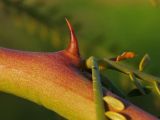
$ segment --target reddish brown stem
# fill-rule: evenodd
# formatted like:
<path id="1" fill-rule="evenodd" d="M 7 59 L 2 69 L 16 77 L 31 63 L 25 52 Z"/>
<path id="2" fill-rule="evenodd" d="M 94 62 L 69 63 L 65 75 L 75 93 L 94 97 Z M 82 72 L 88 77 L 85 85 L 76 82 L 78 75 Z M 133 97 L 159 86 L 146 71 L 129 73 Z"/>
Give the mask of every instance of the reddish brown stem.
<path id="1" fill-rule="evenodd" d="M 71 42 L 67 50 L 65 50 L 53 53 L 41 53 L 25 52 L 6 49 L 0 48 L 0 90 L 4 92 L 13 94 L 18 96 L 29 100 L 41 105 L 45 106 L 45 107 L 58 113 L 64 117 L 71 120 L 96 120 L 95 111 L 95 104 L 93 98 L 93 94 L 92 81 L 88 78 L 86 74 L 81 72 L 80 63 L 81 65 L 81 59 L 79 55 L 78 43 L 75 37 L 74 32 L 69 23 L 68 24 L 71 31 Z M 157 120 L 157 118 L 144 111 L 132 104 L 115 95 L 109 91 L 105 89 L 103 94 L 114 96 L 122 100 L 126 106 L 125 110 L 120 112 L 125 115 L 128 119 L 137 120 Z"/>

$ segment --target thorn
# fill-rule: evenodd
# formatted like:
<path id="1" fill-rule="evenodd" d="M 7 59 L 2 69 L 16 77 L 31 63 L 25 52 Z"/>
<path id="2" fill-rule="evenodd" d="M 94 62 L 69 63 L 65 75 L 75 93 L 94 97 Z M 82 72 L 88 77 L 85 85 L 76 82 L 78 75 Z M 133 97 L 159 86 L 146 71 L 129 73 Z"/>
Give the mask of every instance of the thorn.
<path id="1" fill-rule="evenodd" d="M 76 37 L 72 26 L 68 20 L 69 19 L 65 18 L 66 21 L 70 32 L 70 42 L 68 48 L 66 50 L 73 55 L 77 57 L 81 57 L 80 56 L 79 50 L 78 41 Z"/>

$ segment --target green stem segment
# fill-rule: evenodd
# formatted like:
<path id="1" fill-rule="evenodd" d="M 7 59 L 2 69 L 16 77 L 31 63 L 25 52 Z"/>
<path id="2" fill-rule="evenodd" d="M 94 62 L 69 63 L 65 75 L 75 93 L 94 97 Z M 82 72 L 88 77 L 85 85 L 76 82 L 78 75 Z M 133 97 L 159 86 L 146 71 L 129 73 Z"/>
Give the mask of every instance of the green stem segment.
<path id="1" fill-rule="evenodd" d="M 97 61 L 96 60 L 94 57 L 90 57 L 88 60 L 87 58 L 86 65 L 89 69 L 92 69 L 92 73 L 93 87 L 94 100 L 96 105 L 96 120 L 106 120 L 107 118 L 105 116 L 105 111 L 103 97 L 102 87 L 101 83 L 99 70 Z"/>
<path id="2" fill-rule="evenodd" d="M 142 82 L 138 80 L 133 73 L 130 72 L 129 75 L 130 79 L 134 82 L 136 86 L 140 91 L 144 96 L 146 94 L 141 83 Z"/>
<path id="3" fill-rule="evenodd" d="M 108 59 L 104 59 L 99 61 L 99 65 L 105 67 L 103 66 L 107 66 L 107 68 L 113 69 L 121 72 L 128 75 L 130 74 L 130 72 L 134 73 L 135 76 L 139 79 L 153 83 L 155 81 L 159 83 L 160 83 L 160 79 L 157 77 L 144 73 L 140 72 L 140 71 L 127 68 L 125 65 L 119 64 Z"/>
<path id="4" fill-rule="evenodd" d="M 137 78 L 144 81 L 151 83 L 151 86 L 156 90 L 159 95 L 160 91 L 158 86 L 157 88 L 157 84 L 159 84 L 160 82 L 160 78 L 144 73 L 138 70 L 131 69 L 126 66 L 122 64 L 120 64 L 118 63 L 105 58 L 103 60 L 99 60 L 98 63 L 100 67 L 100 68 L 104 68 L 108 67 L 106 68 L 111 69 L 121 72 L 130 76 L 131 74 L 129 73 L 132 73 L 135 77 L 136 78 Z"/>

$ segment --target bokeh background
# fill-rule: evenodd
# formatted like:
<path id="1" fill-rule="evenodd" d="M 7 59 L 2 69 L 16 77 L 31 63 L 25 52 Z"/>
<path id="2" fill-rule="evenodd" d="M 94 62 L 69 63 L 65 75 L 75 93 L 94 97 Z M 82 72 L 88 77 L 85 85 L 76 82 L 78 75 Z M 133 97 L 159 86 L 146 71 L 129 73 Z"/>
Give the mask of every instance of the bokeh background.
<path id="1" fill-rule="evenodd" d="M 160 11 L 159 0 L 0 0 L 0 46 L 3 47 L 27 51 L 38 51 L 49 52 L 63 49 L 67 46 L 69 39 L 69 33 L 64 18 L 67 17 L 73 25 L 79 40 L 80 49 L 81 53 L 84 58 L 94 55 L 98 58 L 117 56 L 125 51 L 134 51 L 137 55 L 135 59 L 126 61 L 126 64 L 131 64 L 133 68 L 138 68 L 138 63 L 145 53 L 147 53 L 151 56 L 151 61 L 145 71 L 146 72 L 160 77 L 160 37 Z M 65 120 L 55 113 L 35 104 L 17 97 L 4 93 L 0 93 L 0 120 Z M 160 96 L 153 94 L 149 94 L 145 96 L 128 97 L 127 99 L 149 112 L 160 117 Z M 126 95 L 131 89 L 135 87 L 128 78 L 128 77 L 113 71 L 108 71 L 106 74 Z"/>

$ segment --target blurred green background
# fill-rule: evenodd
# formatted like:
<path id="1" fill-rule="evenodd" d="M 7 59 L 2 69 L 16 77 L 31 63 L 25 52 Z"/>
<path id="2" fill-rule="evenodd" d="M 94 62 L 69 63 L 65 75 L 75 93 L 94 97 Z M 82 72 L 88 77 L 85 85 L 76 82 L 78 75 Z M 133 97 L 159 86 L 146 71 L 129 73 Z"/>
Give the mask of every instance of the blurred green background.
<path id="1" fill-rule="evenodd" d="M 99 58 L 110 57 L 121 54 L 125 51 L 133 51 L 137 53 L 137 57 L 132 60 L 128 60 L 127 63 L 132 65 L 134 68 L 138 68 L 138 63 L 145 53 L 149 54 L 151 58 L 151 61 L 146 70 L 146 72 L 160 77 L 160 73 L 159 69 L 160 63 L 160 9 L 159 5 L 160 1 L 156 0 L 85 0 L 0 0 L 0 46 L 3 47 L 28 51 L 41 51 L 46 52 L 55 51 L 63 49 L 67 46 L 69 39 L 69 33 L 64 18 L 67 17 L 73 25 L 76 33 L 79 40 L 80 50 L 83 57 L 88 57 L 93 55 Z M 2 93 L 0 93 L 0 120 L 37 120 L 65 120 L 55 113 L 35 104 L 14 96 Z M 127 99 L 149 112 L 160 117 L 160 97 L 154 94 L 150 94 L 145 96 L 131 97 Z M 129 78 L 116 72 L 108 71 L 106 74 L 112 79 L 123 92 L 127 94 L 131 89 L 135 87 L 128 79 Z"/>

